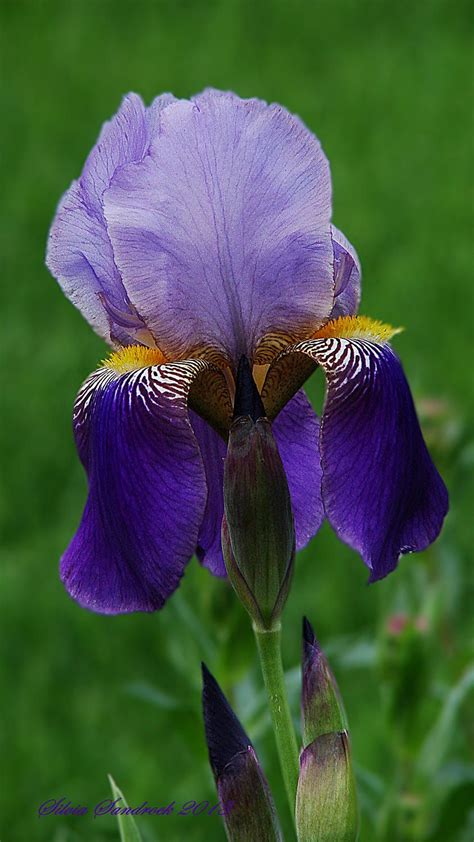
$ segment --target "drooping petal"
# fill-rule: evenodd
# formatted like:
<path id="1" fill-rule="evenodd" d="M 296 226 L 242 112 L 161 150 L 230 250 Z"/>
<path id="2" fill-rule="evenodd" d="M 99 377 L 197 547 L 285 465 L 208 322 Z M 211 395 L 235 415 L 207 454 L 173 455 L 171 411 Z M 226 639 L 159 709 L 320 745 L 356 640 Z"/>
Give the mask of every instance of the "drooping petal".
<path id="1" fill-rule="evenodd" d="M 196 553 L 199 559 L 215 576 L 226 577 L 226 570 L 221 548 L 221 528 L 224 508 L 223 497 L 223 483 L 224 463 L 227 447 L 223 439 L 211 428 L 209 424 L 195 413 L 190 413 L 190 420 L 200 448 L 205 469 L 207 490 L 207 499 L 205 511 L 198 537 Z"/>
<path id="2" fill-rule="evenodd" d="M 287 478 L 295 523 L 296 541 L 296 550 L 302 549 L 319 529 L 324 518 L 324 511 L 321 496 L 321 479 L 322 473 L 319 449 L 319 420 L 304 392 L 300 390 L 281 411 L 272 424 L 273 433 L 276 440 Z"/>
<path id="3" fill-rule="evenodd" d="M 356 251 L 343 234 L 332 224 L 331 231 L 333 247 L 334 263 L 335 299 L 333 308 L 330 315 L 330 320 L 343 316 L 357 314 L 360 298 L 361 266 Z"/>
<path id="4" fill-rule="evenodd" d="M 305 394 L 301 392 L 295 395 L 275 419 L 272 429 L 286 474 L 295 522 L 296 548 L 301 550 L 320 528 L 324 515 L 321 497 L 321 471 L 318 436 L 319 432 L 319 421 Z M 221 544 L 221 525 L 224 512 L 223 495 L 223 477 L 226 446 L 221 437 L 202 419 L 192 412 L 191 420 L 201 451 L 206 471 L 208 498 L 206 509 L 199 535 L 197 553 L 202 563 L 218 576 L 226 576 Z"/>
<path id="5" fill-rule="evenodd" d="M 200 361 L 151 365 L 128 372 L 123 351 L 115 368 L 107 365 L 88 377 L 75 403 L 74 426 L 77 447 L 89 479 L 89 494 L 79 529 L 61 561 L 61 577 L 69 593 L 83 606 L 102 613 L 120 613 L 134 611 L 150 611 L 160 608 L 179 583 L 186 564 L 194 552 L 206 502 L 206 486 L 204 469 L 198 445 L 188 418 L 187 397 L 192 382 L 208 364 Z"/>
<path id="6" fill-rule="evenodd" d="M 299 120 L 278 106 L 209 91 L 192 102 L 174 102 L 161 113 L 160 130 L 152 142 L 149 153 L 141 162 L 120 167 L 104 196 L 106 217 L 116 259 L 128 294 L 145 319 L 168 357 L 179 358 L 206 347 L 235 362 L 245 353 L 252 360 L 258 343 L 268 334 L 284 334 L 286 341 L 318 326 L 329 316 L 334 300 L 333 256 L 330 226 L 331 196 L 329 166 L 318 142 Z"/>
<path id="7" fill-rule="evenodd" d="M 306 354 L 324 369 L 327 380 L 327 395 L 322 419 L 320 442 L 323 473 L 322 494 L 326 515 L 340 538 L 360 553 L 371 572 L 370 581 L 382 578 L 395 568 L 401 554 L 424 549 L 437 538 L 448 507 L 446 488 L 431 460 L 422 436 L 410 391 L 399 360 L 387 342 L 395 330 L 363 317 L 338 319 L 318 332 L 317 338 L 296 344 L 283 353 Z"/>
<path id="8" fill-rule="evenodd" d="M 264 380 L 261 392 L 268 418 L 273 421 L 303 385 L 317 367 L 316 361 L 304 353 L 294 350 L 298 346 L 290 346 L 292 353 L 281 352 L 269 367 Z"/>
<path id="9" fill-rule="evenodd" d="M 145 323 L 129 299 L 116 265 L 103 214 L 103 194 L 117 168 L 127 162 L 141 160 L 147 151 L 154 132 L 158 130 L 159 113 L 173 98 L 169 95 L 157 98 L 149 109 L 145 108 L 139 96 L 131 94 L 126 97 L 114 118 L 103 126 L 98 142 L 87 158 L 81 178 L 73 183 L 61 200 L 51 228 L 48 242 L 47 265 L 67 296 L 105 341 L 125 344 L 137 341 L 150 345 L 156 344 Z"/>

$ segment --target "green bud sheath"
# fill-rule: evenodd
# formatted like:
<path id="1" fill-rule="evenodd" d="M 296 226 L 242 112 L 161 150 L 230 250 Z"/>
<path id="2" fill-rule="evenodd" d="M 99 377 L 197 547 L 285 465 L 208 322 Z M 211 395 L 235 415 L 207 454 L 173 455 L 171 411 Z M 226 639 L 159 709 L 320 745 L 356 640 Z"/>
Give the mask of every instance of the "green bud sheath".
<path id="1" fill-rule="evenodd" d="M 347 731 L 321 735 L 303 750 L 300 759 L 300 774 L 298 784 L 296 803 L 296 822 L 298 842 L 356 842 L 358 831 L 358 819 L 354 780 L 351 767 L 350 750 Z"/>
<path id="2" fill-rule="evenodd" d="M 357 839 L 358 825 L 358 811 L 346 717 L 337 684 L 308 620 L 304 617 L 303 624 L 302 694 L 302 716 L 303 750 L 300 756 L 300 767 L 296 803 L 296 825 L 299 842 L 353 842 Z"/>
<path id="3" fill-rule="evenodd" d="M 295 545 L 295 536 L 292 509 L 286 476 L 268 418 L 260 417 L 256 421 L 248 415 L 236 418 L 231 427 L 224 473 L 224 498 L 223 551 L 230 580 L 258 628 L 270 629 L 277 624 L 287 596 L 291 578 Z"/>

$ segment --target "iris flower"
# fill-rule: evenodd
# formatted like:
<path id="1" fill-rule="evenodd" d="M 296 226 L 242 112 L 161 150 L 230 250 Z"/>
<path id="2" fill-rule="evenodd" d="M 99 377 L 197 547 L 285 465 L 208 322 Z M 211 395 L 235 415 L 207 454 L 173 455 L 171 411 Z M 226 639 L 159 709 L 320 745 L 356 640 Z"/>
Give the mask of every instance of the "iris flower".
<path id="1" fill-rule="evenodd" d="M 220 543 L 223 508 L 223 464 L 232 416 L 237 366 L 244 356 L 249 361 L 286 470 L 294 514 L 297 549 L 305 545 L 326 517 L 338 536 L 361 555 L 374 581 L 393 571 L 401 554 L 424 549 L 438 536 L 447 507 L 447 493 L 426 449 L 401 363 L 388 342 L 396 331 L 369 318 L 356 316 L 360 295 L 360 266 L 355 250 L 331 222 L 331 182 L 329 164 L 317 139 L 298 118 L 279 106 L 210 89 L 188 101 L 165 94 L 146 107 L 135 93 L 126 96 L 117 114 L 104 126 L 78 181 L 74 181 L 60 202 L 49 236 L 47 264 L 64 292 L 113 351 L 85 381 L 74 404 L 73 425 L 78 452 L 88 476 L 88 496 L 80 526 L 61 560 L 61 577 L 70 595 L 86 608 L 105 613 L 157 610 L 175 590 L 193 553 L 216 576 L 226 576 Z M 327 392 L 320 422 L 300 387 L 317 366 L 326 374 Z"/>

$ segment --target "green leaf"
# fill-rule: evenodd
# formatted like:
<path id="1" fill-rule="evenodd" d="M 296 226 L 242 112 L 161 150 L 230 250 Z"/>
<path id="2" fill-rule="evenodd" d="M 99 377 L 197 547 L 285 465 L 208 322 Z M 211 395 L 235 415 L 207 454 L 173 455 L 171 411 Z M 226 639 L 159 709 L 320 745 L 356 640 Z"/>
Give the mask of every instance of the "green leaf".
<path id="1" fill-rule="evenodd" d="M 142 838 L 139 832 L 133 816 L 129 814 L 117 815 L 117 817 L 121 842 L 142 842 Z M 117 786 L 111 775 L 108 776 L 114 799 L 121 799 L 120 806 L 129 807 L 121 791 Z"/>
<path id="2" fill-rule="evenodd" d="M 204 657 L 208 660 L 212 660 L 215 658 L 216 650 L 215 644 L 211 636 L 210 636 L 204 623 L 200 620 L 195 611 L 192 610 L 181 593 L 176 592 L 170 605 L 177 615 L 179 619 L 197 641 Z"/>
<path id="3" fill-rule="evenodd" d="M 144 701 L 148 702 L 164 710 L 193 710 L 196 708 L 189 699 L 182 699 L 167 693 L 159 688 L 143 681 L 144 682 L 134 682 L 125 686 L 125 691 L 129 694 Z"/>
<path id="4" fill-rule="evenodd" d="M 458 683 L 451 690 L 446 699 L 438 719 L 426 739 L 419 755 L 418 764 L 418 770 L 428 778 L 433 776 L 441 766 L 450 744 L 452 735 L 455 729 L 458 712 L 467 695 L 474 689 L 474 665 L 471 665 L 465 672 Z"/>

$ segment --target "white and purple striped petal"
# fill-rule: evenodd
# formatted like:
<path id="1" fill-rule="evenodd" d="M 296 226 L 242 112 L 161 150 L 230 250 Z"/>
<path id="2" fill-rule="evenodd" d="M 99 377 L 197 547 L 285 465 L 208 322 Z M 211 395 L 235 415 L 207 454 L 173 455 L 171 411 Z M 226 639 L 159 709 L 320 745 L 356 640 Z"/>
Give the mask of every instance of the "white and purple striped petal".
<path id="1" fill-rule="evenodd" d="M 340 319 L 341 324 L 351 324 L 347 335 L 337 335 L 338 321 L 334 322 L 327 335 L 297 344 L 285 353 L 307 354 L 324 369 L 327 380 L 327 393 L 321 425 L 322 494 L 326 515 L 339 537 L 360 553 L 371 572 L 370 581 L 382 578 L 395 568 L 401 554 L 425 549 L 436 539 L 448 507 L 446 488 L 431 459 L 423 439 L 409 387 L 398 358 L 384 339 L 356 329 L 358 320 Z"/>
<path id="2" fill-rule="evenodd" d="M 187 397 L 192 382 L 207 364 L 201 361 L 184 362 L 149 366 L 121 374 L 107 366 L 94 373 L 86 380 L 77 397 L 74 413 L 74 429 L 78 450 L 88 476 L 89 494 L 79 529 L 61 560 L 61 577 L 70 595 L 83 606 L 99 612 L 112 614 L 136 611 L 152 611 L 160 608 L 178 585 L 186 564 L 194 553 L 206 503 L 206 480 L 200 451 L 188 418 Z"/>

